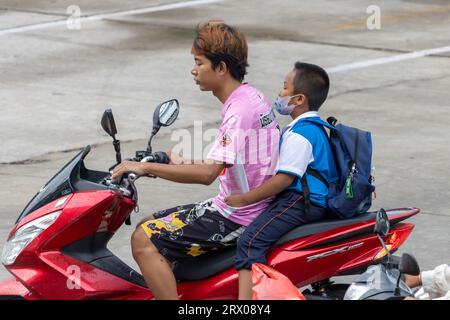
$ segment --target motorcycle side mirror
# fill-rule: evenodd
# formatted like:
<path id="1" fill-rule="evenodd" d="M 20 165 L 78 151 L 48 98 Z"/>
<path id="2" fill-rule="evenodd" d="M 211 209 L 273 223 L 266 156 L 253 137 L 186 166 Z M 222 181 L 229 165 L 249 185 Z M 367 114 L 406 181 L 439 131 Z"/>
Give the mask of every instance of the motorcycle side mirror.
<path id="1" fill-rule="evenodd" d="M 180 107 L 177 99 L 172 99 L 159 104 L 156 108 L 153 115 L 153 126 L 151 135 L 148 144 L 146 154 L 150 155 L 152 151 L 151 144 L 152 139 L 155 134 L 159 131 L 162 126 L 169 126 L 174 123 L 178 116 Z"/>
<path id="2" fill-rule="evenodd" d="M 417 261 L 413 255 L 407 253 L 403 253 L 400 262 L 399 266 L 399 270 L 402 274 L 406 274 L 416 276 L 420 275 L 420 269 L 419 265 Z"/>
<path id="3" fill-rule="evenodd" d="M 388 217 L 386 211 L 382 208 L 377 212 L 376 217 L 376 221 L 374 229 L 374 233 L 379 236 L 387 236 L 390 230 L 390 225 Z"/>
<path id="4" fill-rule="evenodd" d="M 397 280 L 396 287 L 394 293 L 395 297 L 400 295 L 400 282 L 402 274 L 407 274 L 409 275 L 416 276 L 420 275 L 420 268 L 416 259 L 412 255 L 407 253 L 403 253 L 398 267 L 399 271 L 399 275 Z"/>
<path id="5" fill-rule="evenodd" d="M 117 131 L 112 111 L 110 108 L 104 111 L 101 121 L 101 125 L 105 132 L 109 135 L 115 139 L 115 135 L 117 134 Z"/>
<path id="6" fill-rule="evenodd" d="M 120 141 L 115 138 L 117 131 L 112 111 L 110 108 L 109 108 L 104 111 L 101 121 L 101 125 L 105 132 L 113 138 L 113 144 L 116 154 L 116 162 L 119 163 L 121 162 Z"/>
<path id="7" fill-rule="evenodd" d="M 158 105 L 154 112 L 153 119 L 153 125 L 164 126 L 169 126 L 173 124 L 177 118 L 179 113 L 179 102 L 175 99 L 171 99 Z"/>

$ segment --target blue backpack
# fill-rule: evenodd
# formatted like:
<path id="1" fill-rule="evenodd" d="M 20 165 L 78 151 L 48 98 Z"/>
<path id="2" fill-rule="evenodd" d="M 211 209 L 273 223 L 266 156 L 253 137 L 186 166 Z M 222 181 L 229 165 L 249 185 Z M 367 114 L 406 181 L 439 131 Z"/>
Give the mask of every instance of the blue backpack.
<path id="1" fill-rule="evenodd" d="M 338 179 L 335 183 L 330 184 L 316 171 L 308 167 L 307 173 L 312 175 L 328 186 L 328 194 L 327 201 L 329 210 L 339 218 L 346 219 L 367 212 L 371 206 L 372 200 L 372 194 L 375 190 L 374 179 L 371 175 L 372 143 L 371 138 L 371 133 L 341 124 L 336 125 L 337 119 L 333 117 L 329 117 L 326 124 L 323 120 L 304 119 L 304 120 L 330 129 L 329 142 L 335 161 L 338 172 Z M 304 178 L 302 182 L 302 187 L 304 192 L 308 193 L 309 189 Z M 305 194 L 305 205 L 309 205 L 309 196 Z"/>

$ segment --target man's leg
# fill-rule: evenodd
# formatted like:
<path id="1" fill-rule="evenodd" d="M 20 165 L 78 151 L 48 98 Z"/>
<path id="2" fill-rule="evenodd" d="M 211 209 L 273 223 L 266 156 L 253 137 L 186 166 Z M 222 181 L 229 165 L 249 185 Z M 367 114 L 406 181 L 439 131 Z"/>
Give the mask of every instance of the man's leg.
<path id="1" fill-rule="evenodd" d="M 147 216 L 143 219 L 136 225 L 136 229 L 138 228 L 144 223 L 151 220 L 155 220 L 155 218 L 153 214 L 151 214 Z"/>
<path id="2" fill-rule="evenodd" d="M 158 299 L 177 299 L 176 281 L 169 261 L 177 261 L 198 256 L 209 251 L 223 248 L 233 243 L 242 232 L 243 227 L 229 220 L 209 206 L 207 202 L 195 205 L 179 206 L 176 212 L 161 218 L 145 223 L 134 232 L 132 240 L 133 254 L 149 287 Z M 163 258 L 167 257 L 168 261 Z"/>
<path id="3" fill-rule="evenodd" d="M 147 216 L 140 221 L 136 226 L 136 228 L 149 221 L 162 218 L 167 216 L 171 214 L 183 211 L 187 211 L 191 210 L 194 206 L 196 204 L 186 204 L 188 205 L 183 205 L 163 210 L 154 213 Z"/>
<path id="4" fill-rule="evenodd" d="M 132 250 L 133 256 L 139 267 L 148 287 L 152 292 L 156 299 L 167 300 L 178 300 L 176 281 L 169 262 L 158 252 L 158 250 L 149 239 L 145 232 L 142 228 L 137 228 L 132 236 Z"/>

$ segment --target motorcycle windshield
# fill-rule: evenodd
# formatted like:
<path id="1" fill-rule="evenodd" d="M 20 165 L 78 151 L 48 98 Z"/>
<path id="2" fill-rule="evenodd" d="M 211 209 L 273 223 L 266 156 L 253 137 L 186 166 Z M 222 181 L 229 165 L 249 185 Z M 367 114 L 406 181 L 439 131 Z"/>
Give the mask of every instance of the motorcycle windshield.
<path id="1" fill-rule="evenodd" d="M 54 176 L 45 184 L 26 206 L 20 215 L 16 223 L 21 220 L 29 214 L 39 208 L 63 196 L 74 192 L 75 190 L 72 183 L 71 178 L 75 169 L 79 170 L 81 162 L 90 150 L 90 146 L 88 146 L 82 150 L 71 160 Z"/>

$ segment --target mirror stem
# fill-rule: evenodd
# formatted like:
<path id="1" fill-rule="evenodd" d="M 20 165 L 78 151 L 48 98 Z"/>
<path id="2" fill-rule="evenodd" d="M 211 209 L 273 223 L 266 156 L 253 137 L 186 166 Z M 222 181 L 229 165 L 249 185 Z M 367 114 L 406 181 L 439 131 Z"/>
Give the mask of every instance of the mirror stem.
<path id="1" fill-rule="evenodd" d="M 388 260 L 387 261 L 388 265 L 390 262 L 391 254 L 385 243 L 379 234 L 377 234 L 377 236 L 385 251 L 386 251 Z"/>
<path id="2" fill-rule="evenodd" d="M 122 162 L 120 148 L 120 141 L 115 139 L 115 137 L 113 137 L 113 145 L 116 152 L 116 160 L 118 164 Z"/>
<path id="3" fill-rule="evenodd" d="M 154 136 L 154 135 L 153 131 L 152 134 L 149 139 L 147 148 L 146 152 L 146 156 L 147 156 L 151 155 L 152 151 L 151 143 Z"/>
<path id="4" fill-rule="evenodd" d="M 151 143 L 153 138 L 159 130 L 161 127 L 160 125 L 156 124 L 154 124 L 152 130 L 151 135 L 149 139 L 147 148 L 146 152 L 146 156 L 147 156 L 151 155 L 152 151 Z"/>
<path id="5" fill-rule="evenodd" d="M 395 296 L 399 296 L 400 294 L 400 282 L 402 273 L 400 272 L 399 276 L 397 280 L 396 286 L 394 294 Z"/>

